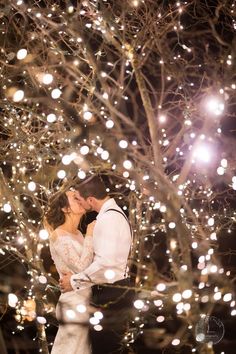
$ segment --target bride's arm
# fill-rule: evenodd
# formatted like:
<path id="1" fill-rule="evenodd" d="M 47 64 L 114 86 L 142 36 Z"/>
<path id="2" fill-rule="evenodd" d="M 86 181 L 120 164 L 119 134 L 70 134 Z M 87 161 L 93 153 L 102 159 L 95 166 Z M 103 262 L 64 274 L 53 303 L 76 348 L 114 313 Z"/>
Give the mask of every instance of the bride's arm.
<path id="1" fill-rule="evenodd" d="M 86 269 L 91 263 L 93 259 L 93 240 L 92 236 L 87 235 L 84 240 L 82 252 L 80 255 L 75 248 L 73 241 L 68 237 L 60 237 L 60 239 L 56 241 L 53 245 L 55 249 L 57 254 L 63 261 L 72 271 L 72 272 L 77 273 L 82 271 Z"/>

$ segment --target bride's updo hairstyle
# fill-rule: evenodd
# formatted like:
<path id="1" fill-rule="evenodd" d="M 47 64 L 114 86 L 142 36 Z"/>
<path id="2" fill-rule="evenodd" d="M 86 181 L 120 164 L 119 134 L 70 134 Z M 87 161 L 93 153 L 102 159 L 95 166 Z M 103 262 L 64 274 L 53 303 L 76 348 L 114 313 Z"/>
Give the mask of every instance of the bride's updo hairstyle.
<path id="1" fill-rule="evenodd" d="M 54 230 L 65 222 L 65 215 L 62 209 L 62 208 L 69 207 L 69 202 L 67 196 L 65 192 L 57 192 L 55 195 L 50 198 L 47 212 L 45 214 L 44 225 L 48 224 L 49 227 L 53 230 Z"/>

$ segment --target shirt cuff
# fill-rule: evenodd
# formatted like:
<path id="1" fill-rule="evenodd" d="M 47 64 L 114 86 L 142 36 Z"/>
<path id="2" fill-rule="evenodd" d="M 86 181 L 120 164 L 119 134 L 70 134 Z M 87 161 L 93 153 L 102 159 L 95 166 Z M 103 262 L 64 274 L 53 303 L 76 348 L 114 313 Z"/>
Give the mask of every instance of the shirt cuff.
<path id="1" fill-rule="evenodd" d="M 70 281 L 72 287 L 74 291 L 77 291 L 83 289 L 88 288 L 92 286 L 92 283 L 90 283 L 88 278 L 85 274 L 81 273 L 79 273 L 71 276 Z M 84 280 L 86 281 L 83 281 Z"/>

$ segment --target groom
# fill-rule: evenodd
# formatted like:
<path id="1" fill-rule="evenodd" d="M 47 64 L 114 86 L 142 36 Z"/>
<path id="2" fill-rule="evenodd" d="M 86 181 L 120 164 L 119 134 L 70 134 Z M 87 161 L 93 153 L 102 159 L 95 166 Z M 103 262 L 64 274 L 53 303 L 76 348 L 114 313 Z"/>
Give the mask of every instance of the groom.
<path id="1" fill-rule="evenodd" d="M 105 284 L 92 286 L 92 302 L 99 307 L 106 306 L 101 310 L 104 315 L 104 321 L 110 321 L 112 313 L 114 323 L 115 309 L 123 312 L 127 316 L 127 309 L 132 306 L 133 296 L 133 292 L 124 287 L 131 286 L 130 280 L 127 276 L 127 262 L 131 246 L 132 238 L 132 234 L 129 222 L 122 210 L 116 203 L 114 199 L 108 196 L 103 181 L 97 176 L 92 176 L 77 186 L 76 196 L 80 204 L 88 211 L 95 211 L 98 213 L 93 235 L 94 247 L 94 259 L 91 265 L 81 273 L 73 275 L 67 273 L 60 281 L 60 285 L 63 292 L 82 289 L 89 285 L 83 280 L 98 284 Z M 122 348 L 121 341 L 125 331 L 126 323 L 125 316 L 122 315 L 120 324 L 113 330 L 112 326 L 106 327 L 101 331 L 91 331 L 92 349 L 92 354 L 125 353 Z M 119 323 L 119 318 L 116 318 L 116 324 Z"/>

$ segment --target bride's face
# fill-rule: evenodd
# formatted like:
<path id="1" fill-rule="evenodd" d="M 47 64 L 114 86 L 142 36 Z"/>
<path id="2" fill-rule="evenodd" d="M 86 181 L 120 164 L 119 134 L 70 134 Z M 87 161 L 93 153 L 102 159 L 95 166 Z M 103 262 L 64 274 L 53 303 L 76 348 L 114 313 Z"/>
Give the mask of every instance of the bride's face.
<path id="1" fill-rule="evenodd" d="M 79 203 L 74 191 L 67 191 L 66 193 L 69 203 L 71 211 L 74 214 L 85 214 L 86 211 L 84 207 Z"/>

